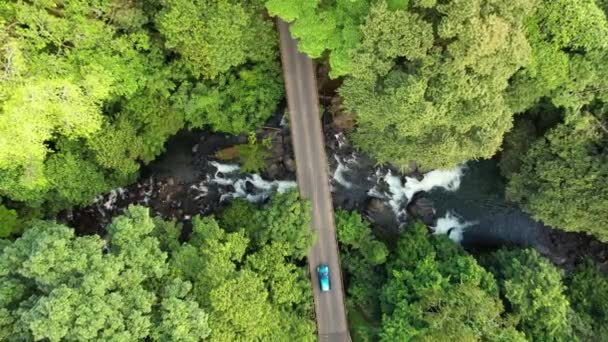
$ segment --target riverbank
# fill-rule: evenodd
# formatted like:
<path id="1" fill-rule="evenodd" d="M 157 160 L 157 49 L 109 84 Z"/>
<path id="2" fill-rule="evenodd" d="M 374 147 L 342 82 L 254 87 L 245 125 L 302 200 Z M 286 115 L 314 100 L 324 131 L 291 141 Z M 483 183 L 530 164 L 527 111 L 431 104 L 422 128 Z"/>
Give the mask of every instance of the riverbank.
<path id="1" fill-rule="evenodd" d="M 569 233 L 548 227 L 534 220 L 514 205 L 504 200 L 504 181 L 498 172 L 495 161 L 471 162 L 451 170 L 438 170 L 424 175 L 416 170 L 415 165 L 405 173 L 388 165 L 377 166 L 374 161 L 354 148 L 347 138 L 350 122 L 347 116 L 333 116 L 328 112 L 323 116 L 327 154 L 330 166 L 333 201 L 336 208 L 359 211 L 371 222 L 377 235 L 390 239 L 400 234 L 405 226 L 414 219 L 420 219 L 438 233 L 447 234 L 474 253 L 505 246 L 532 247 L 565 269 L 570 269 L 585 258 L 589 258 L 608 271 L 608 245 L 583 234 Z M 80 234 L 104 234 L 104 228 L 112 217 L 124 212 L 129 205 L 137 204 L 149 207 L 154 214 L 181 222 L 187 228 L 192 217 L 198 214 L 207 215 L 219 211 L 234 198 L 243 198 L 255 202 L 262 202 L 275 191 L 284 191 L 295 186 L 295 163 L 287 124 L 280 110 L 257 134 L 259 139 L 268 138 L 272 142 L 267 169 L 259 175 L 243 173 L 236 164 L 218 161 L 215 155 L 218 151 L 239 144 L 247 143 L 247 136 L 231 136 L 200 131 L 182 132 L 168 141 L 166 152 L 157 160 L 143 170 L 139 181 L 125 188 L 119 188 L 97 198 L 91 206 L 63 213 L 60 219 L 77 229 Z"/>

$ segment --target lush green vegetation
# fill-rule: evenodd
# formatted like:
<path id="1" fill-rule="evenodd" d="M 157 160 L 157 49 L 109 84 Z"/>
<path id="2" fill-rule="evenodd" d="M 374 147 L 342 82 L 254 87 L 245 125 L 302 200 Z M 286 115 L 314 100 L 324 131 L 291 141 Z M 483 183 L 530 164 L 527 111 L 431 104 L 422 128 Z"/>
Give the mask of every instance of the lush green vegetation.
<path id="1" fill-rule="evenodd" d="M 567 276 L 532 249 L 499 250 L 476 259 L 444 236 L 429 236 L 425 226 L 418 223 L 411 225 L 394 245 L 388 246 L 374 238 L 369 227 L 357 213 L 342 213 L 337 217 L 342 260 L 350 284 L 348 288 L 348 302 L 350 310 L 356 312 L 357 322 L 351 322 L 358 340 L 403 341 L 417 340 L 424 341 L 456 340 L 461 341 L 591 341 L 605 330 L 608 300 L 603 292 L 608 284 L 608 277 L 601 274 L 588 262 Z M 374 249 L 382 250 L 382 258 L 376 258 L 361 245 L 378 245 Z"/>
<path id="2" fill-rule="evenodd" d="M 345 109 L 356 114 L 357 128 L 351 137 L 357 146 L 381 162 L 389 162 L 405 168 L 413 160 L 425 169 L 450 167 L 467 160 L 492 157 L 503 147 L 501 166 L 509 180 L 508 197 L 538 219 L 557 228 L 590 233 L 603 240 L 608 240 L 608 195 L 604 185 L 608 180 L 607 148 L 608 122 L 606 111 L 608 80 L 608 22 L 606 18 L 606 2 L 598 0 L 480 0 L 458 1 L 414 0 L 407 1 L 379 0 L 341 0 L 325 1 L 267 0 L 266 5 L 270 13 L 295 22 L 292 28 L 293 35 L 301 39 L 299 49 L 316 58 L 328 56 L 332 77 L 344 77 L 339 92 Z M 517 114 L 517 126 L 511 127 Z"/>
<path id="3" fill-rule="evenodd" d="M 149 338 L 155 341 L 233 341 L 237 340 L 314 341 L 314 328 L 311 292 L 306 269 L 302 261 L 311 242 L 308 213 L 309 205 L 292 192 L 275 196 L 269 204 L 262 208 L 240 202 L 231 207 L 217 220 L 212 217 L 194 217 L 193 231 L 188 240 L 183 243 L 179 241 L 181 226 L 174 223 L 151 218 L 146 207 L 131 207 L 126 214 L 115 218 L 107 228 L 108 236 L 104 240 L 98 236 L 75 236 L 73 229 L 48 221 L 33 221 L 21 237 L 12 242 L 3 242 L 0 254 L 0 338 L 5 341 L 42 340 L 61 341 L 138 340 Z M 255 215 L 257 220 L 248 220 L 247 226 L 230 223 L 242 215 Z"/>
<path id="4" fill-rule="evenodd" d="M 215 217 L 193 217 L 190 237 L 182 239 L 182 224 L 151 217 L 145 207 L 132 207 L 106 227 L 106 236 L 78 236 L 73 229 L 51 220 L 62 209 L 89 204 L 98 195 L 136 180 L 141 167 L 160 156 L 168 139 L 182 129 L 202 128 L 229 134 L 249 134 L 250 142 L 221 151 L 215 157 L 239 161 L 242 170 L 256 173 L 265 168 L 270 154 L 269 140 L 257 141 L 254 131 L 273 113 L 284 95 L 276 34 L 270 15 L 294 22 L 291 30 L 303 52 L 330 65 L 330 78 L 339 79 L 340 110 L 357 121 L 350 136 L 356 147 L 380 162 L 405 168 L 414 160 L 423 170 L 452 167 L 467 160 L 496 157 L 507 183 L 506 196 L 537 219 L 559 229 L 590 234 L 607 243 L 608 237 L 608 0 L 5 0 L 0 2 L 0 289 L 0 341 L 100 341 L 113 340 L 192 341 L 313 341 L 315 327 L 309 280 L 305 257 L 314 239 L 309 230 L 309 205 L 292 193 L 277 195 L 261 207 L 237 200 Z M 355 339 L 389 341 L 593 341 L 608 335 L 608 278 L 587 261 L 567 275 L 531 249 L 505 249 L 473 256 L 442 236 L 429 236 L 424 225 L 414 224 L 389 244 L 377 238 L 358 213 L 337 212 L 338 237 L 348 290 L 347 304 Z"/>
<path id="5" fill-rule="evenodd" d="M 234 134 L 253 130 L 272 114 L 283 93 L 277 53 L 277 39 L 271 22 L 263 18 L 263 4 L 257 1 L 218 1 L 145 0 L 131 1 L 102 0 L 98 1 L 3 1 L 0 5 L 0 195 L 33 207 L 44 205 L 52 211 L 69 206 L 88 203 L 97 194 L 134 179 L 141 164 L 148 163 L 163 151 L 164 142 L 181 128 L 205 127 Z"/>
<path id="6" fill-rule="evenodd" d="M 268 163 L 267 159 L 272 155 L 270 149 L 272 145 L 271 137 L 266 138 L 261 141 L 258 141 L 255 133 L 250 133 L 248 144 L 241 144 L 221 150 L 216 153 L 216 157 L 221 160 L 237 160 L 241 166 L 241 169 L 246 172 L 257 173 L 268 168 Z"/>

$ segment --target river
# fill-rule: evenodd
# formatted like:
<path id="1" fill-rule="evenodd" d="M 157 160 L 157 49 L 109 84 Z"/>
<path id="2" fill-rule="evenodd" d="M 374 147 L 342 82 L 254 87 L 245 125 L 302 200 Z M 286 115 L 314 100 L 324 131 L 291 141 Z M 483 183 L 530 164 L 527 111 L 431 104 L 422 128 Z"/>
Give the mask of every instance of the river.
<path id="1" fill-rule="evenodd" d="M 589 254 L 600 263 L 605 263 L 608 258 L 608 247 L 582 234 L 567 233 L 547 227 L 504 199 L 505 185 L 494 160 L 468 162 L 449 170 L 436 170 L 426 174 L 404 174 L 389 166 L 377 166 L 370 158 L 354 149 L 343 134 L 326 129 L 326 142 L 332 176 L 331 185 L 335 208 L 361 211 L 372 223 L 376 230 L 398 234 L 414 219 L 411 208 L 423 198 L 430 215 L 424 219 L 435 233 L 446 234 L 453 240 L 472 250 L 486 249 L 512 245 L 533 247 L 556 263 L 572 265 Z M 265 173 L 261 175 L 242 173 L 238 165 L 218 162 L 212 157 L 217 149 L 244 142 L 246 138 L 232 137 L 202 132 L 184 133 L 170 140 L 166 153 L 144 170 L 141 180 L 129 187 L 116 189 L 96 199 L 94 205 L 66 213 L 64 220 L 78 228 L 81 233 L 103 233 L 103 228 L 113 216 L 122 213 L 131 203 L 149 206 L 153 213 L 183 222 L 187 225 L 194 215 L 214 213 L 235 198 L 242 198 L 254 202 L 263 202 L 276 191 L 282 192 L 296 187 L 295 174 L 281 166 L 281 171 L 272 175 Z M 278 145 L 272 163 L 278 165 L 291 157 L 288 127 L 276 120 L 272 133 Z"/>

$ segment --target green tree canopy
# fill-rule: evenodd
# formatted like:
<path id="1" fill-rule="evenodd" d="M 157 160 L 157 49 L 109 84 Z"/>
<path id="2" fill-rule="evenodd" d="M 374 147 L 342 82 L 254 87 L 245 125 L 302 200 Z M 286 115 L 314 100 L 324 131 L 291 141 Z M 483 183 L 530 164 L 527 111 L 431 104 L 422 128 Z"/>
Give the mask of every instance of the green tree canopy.
<path id="1" fill-rule="evenodd" d="M 82 1 L 5 1 L 0 4 L 0 195 L 33 207 L 47 204 L 52 211 L 73 205 L 89 203 L 97 194 L 132 180 L 142 164 L 150 162 L 163 151 L 165 141 L 183 127 L 208 127 L 221 132 L 241 133 L 255 128 L 273 113 L 282 95 L 280 71 L 277 56 L 276 36 L 271 23 L 263 17 L 262 6 L 258 1 L 145 1 L 86 0 Z"/>
<path id="2" fill-rule="evenodd" d="M 142 207 L 130 207 L 126 214 L 115 218 L 107 228 L 108 236 L 104 240 L 97 236 L 75 236 L 73 229 L 53 222 L 35 221 L 18 240 L 3 243 L 0 249 L 0 280 L 3 285 L 0 294 L 0 339 L 11 341 L 48 339 L 54 341 L 142 340 L 167 341 L 288 340 L 313 341 L 315 328 L 312 310 L 312 296 L 301 248 L 291 238 L 272 234 L 268 240 L 259 240 L 242 228 L 223 229 L 213 217 L 194 217 L 192 235 L 184 244 L 179 241 L 181 227 L 175 223 L 150 218 L 148 210 Z M 273 206 L 248 208 L 254 212 L 269 212 L 267 221 L 258 224 L 283 224 L 285 231 L 303 231 L 297 235 L 309 236 L 306 245 L 310 245 L 310 227 L 299 222 L 308 222 L 309 211 L 285 211 L 281 217 Z M 278 195 L 277 203 L 283 203 L 295 197 L 291 194 Z M 304 209 L 308 204 L 296 199 Z"/>
<path id="3" fill-rule="evenodd" d="M 357 114 L 357 129 L 354 135 L 355 144 L 381 162 L 391 162 L 404 168 L 412 159 L 427 169 L 451 166 L 470 159 L 491 157 L 500 146 L 504 134 L 512 126 L 512 113 L 505 99 L 508 81 L 516 71 L 528 63 L 530 48 L 522 29 L 524 20 L 533 10 L 536 2 L 518 1 L 509 5 L 498 2 L 475 1 L 471 2 L 452 1 L 424 8 L 391 11 L 382 1 L 373 5 L 361 29 L 363 38 L 354 58 L 354 67 L 339 91 L 347 109 Z"/>
<path id="4" fill-rule="evenodd" d="M 576 117 L 568 118 L 569 122 L 561 124 L 551 130 L 542 138 L 533 143 L 523 158 L 521 168 L 510 177 L 507 189 L 507 197 L 517 202 L 537 219 L 551 226 L 570 231 L 576 231 L 589 233 L 604 241 L 608 240 L 608 191 L 605 186 L 608 181 L 608 155 L 606 151 L 608 144 L 608 132 L 602 122 L 607 122 L 608 117 L 606 105 L 598 104 L 595 107 L 581 113 Z"/>
<path id="5" fill-rule="evenodd" d="M 574 337 L 571 324 L 571 318 L 570 305 L 565 295 L 565 287 L 562 281 L 562 273 L 547 260 L 543 258 L 533 249 L 526 249 L 510 250 L 502 249 L 492 254 L 486 261 L 489 270 L 495 275 L 501 295 L 509 305 L 509 318 L 514 321 L 518 329 L 524 333 L 529 340 L 536 341 L 571 341 Z"/>
<path id="6" fill-rule="evenodd" d="M 581 327 L 576 331 L 582 341 L 592 341 L 599 336 L 607 336 L 608 332 L 608 276 L 599 272 L 596 267 L 591 261 L 587 260 L 582 263 L 568 276 L 566 281 L 567 287 L 566 294 L 574 310 L 582 322 Z"/>
<path id="7" fill-rule="evenodd" d="M 383 316 L 380 337 L 381 341 L 411 340 L 432 341 L 447 340 L 470 341 L 488 340 L 497 341 L 525 341 L 523 335 L 514 328 L 510 321 L 503 318 L 503 305 L 498 295 L 498 290 L 492 274 L 481 267 L 472 256 L 468 255 L 458 246 L 444 236 L 427 237 L 427 228 L 420 223 L 409 227 L 407 231 L 398 241 L 394 256 L 387 265 L 388 279 L 382 290 L 382 297 Z"/>
<path id="8" fill-rule="evenodd" d="M 548 97 L 557 105 L 577 110 L 592 99 L 596 89 L 606 88 L 606 67 L 602 61 L 606 58 L 608 39 L 608 22 L 605 14 L 594 0 L 557 0 L 555 1 L 543 1 L 535 13 L 526 24 L 526 37 L 532 48 L 529 64 L 515 75 L 510 83 L 508 101 L 514 111 L 521 112 L 532 106 L 543 97 Z"/>
<path id="9" fill-rule="evenodd" d="M 334 0 L 330 1 L 310 0 L 266 0 L 266 6 L 270 14 L 279 16 L 288 22 L 295 21 L 291 28 L 291 32 L 294 37 L 300 39 L 298 47 L 303 52 L 314 58 L 320 58 L 325 51 L 331 51 L 329 59 L 331 67 L 330 76 L 337 77 L 347 75 L 353 66 L 353 54 L 361 39 L 362 35 L 359 27 L 362 23 L 369 10 L 369 0 Z"/>
<path id="10" fill-rule="evenodd" d="M 154 326 L 151 321 L 156 309 L 158 297 L 155 292 L 155 284 L 163 280 L 168 271 L 166 253 L 161 251 L 157 239 L 151 235 L 154 225 L 145 208 L 131 208 L 126 215 L 116 218 L 108 228 L 110 239 L 105 241 L 96 236 L 76 237 L 70 228 L 51 222 L 37 221 L 18 239 L 0 252 L 0 277 L 4 286 L 0 297 L 2 321 L 0 332 L 3 340 L 26 340 L 37 339 L 79 341 L 142 339 L 164 326 Z M 182 302 L 188 307 L 193 318 L 202 319 L 177 323 L 172 317 L 176 308 L 167 308 L 158 313 L 165 324 L 172 320 L 177 324 L 198 326 L 198 331 L 207 331 L 205 315 L 194 302 Z"/>

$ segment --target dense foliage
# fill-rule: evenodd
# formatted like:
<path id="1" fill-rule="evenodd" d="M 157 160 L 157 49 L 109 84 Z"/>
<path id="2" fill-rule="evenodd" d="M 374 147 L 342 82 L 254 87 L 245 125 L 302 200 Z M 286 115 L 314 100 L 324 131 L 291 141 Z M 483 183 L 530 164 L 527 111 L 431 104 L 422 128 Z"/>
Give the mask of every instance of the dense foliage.
<path id="1" fill-rule="evenodd" d="M 573 308 L 581 322 L 580 326 L 577 331 L 582 340 L 592 341 L 599 336 L 608 336 L 608 276 L 599 272 L 591 261 L 586 261 L 578 266 L 578 267 L 567 279 L 567 294 Z"/>
<path id="2" fill-rule="evenodd" d="M 608 190 L 604 184 L 608 184 L 608 131 L 604 131 L 598 122 L 608 120 L 606 106 L 594 111 L 582 113 L 582 117 L 576 118 L 572 122 L 560 124 L 535 141 L 522 159 L 522 164 L 518 171 L 511 175 L 506 195 L 511 199 L 518 202 L 536 218 L 552 226 L 571 231 L 581 231 L 590 233 L 604 241 L 608 241 Z"/>
<path id="3" fill-rule="evenodd" d="M 425 1 L 337 1 L 329 1 L 330 6 L 319 6 L 319 1 L 311 1 L 311 6 L 304 6 L 298 1 L 268 1 L 267 6 L 271 12 L 289 19 L 296 19 L 292 29 L 294 35 L 301 38 L 300 48 L 316 58 L 325 50 L 331 51 L 330 60 L 333 76 L 347 75 L 340 92 L 347 110 L 356 112 L 358 127 L 354 135 L 355 143 L 363 150 L 369 152 L 381 162 L 389 161 L 399 166 L 406 166 L 410 160 L 416 161 L 426 169 L 451 166 L 469 159 L 492 156 L 500 146 L 503 134 L 510 129 L 512 112 L 507 101 L 508 80 L 521 68 L 529 63 L 530 47 L 525 36 L 524 23 L 537 5 L 537 1 L 451 1 L 447 2 Z"/>
<path id="4" fill-rule="evenodd" d="M 299 265 L 310 243 L 308 223 L 308 204 L 298 200 L 295 192 L 278 196 L 265 208 L 246 206 L 231 209 L 231 216 L 248 210 L 261 219 L 245 229 L 239 226 L 223 227 L 212 217 L 194 217 L 191 237 L 184 244 L 179 241 L 181 227 L 175 223 L 150 219 L 147 208 L 131 207 L 126 214 L 115 218 L 107 228 L 108 234 L 106 240 L 96 236 L 76 237 L 72 229 L 53 222 L 37 221 L 16 241 L 4 244 L 0 254 L 0 280 L 3 285 L 0 294 L 0 339 L 10 341 L 47 339 L 53 341 L 139 340 L 149 338 L 156 341 L 245 340 L 313 340 L 312 303 L 306 269 Z M 293 233 L 288 235 L 265 229 L 268 223 Z M 283 210 L 286 203 L 290 203 L 290 210 Z"/>
<path id="5" fill-rule="evenodd" d="M 590 0 L 573 1 L 553 1 L 544 3 L 528 24 L 528 38 L 532 47 L 532 62 L 528 68 L 520 70 L 515 76 L 510 87 L 511 101 L 514 110 L 523 111 L 541 101 L 548 101 L 562 112 L 561 121 L 549 129 L 543 126 L 543 121 L 552 121 L 556 111 L 549 108 L 534 109 L 523 113 L 515 130 L 506 138 L 502 160 L 503 172 L 509 179 L 507 196 L 518 203 L 536 218 L 552 226 L 570 231 L 580 231 L 592 234 L 602 240 L 608 240 L 608 196 L 604 185 L 608 180 L 608 167 L 606 149 L 608 142 L 608 117 L 606 113 L 608 69 L 605 62 L 608 57 L 608 22 L 600 2 L 596 3 Z"/>
<path id="6" fill-rule="evenodd" d="M 547 260 L 541 257 L 535 250 L 500 250 L 492 254 L 487 260 L 488 268 L 496 277 L 501 295 L 510 305 L 509 319 L 514 322 L 519 330 L 524 332 L 528 340 L 535 341 L 568 341 L 573 339 L 572 329 L 569 314 L 569 303 L 565 295 L 561 272 Z"/>
<path id="7" fill-rule="evenodd" d="M 291 30 L 294 36 L 301 39 L 299 48 L 313 57 L 320 57 L 328 50 L 332 76 L 346 76 L 340 91 L 347 109 L 357 114 L 358 128 L 354 135 L 356 144 L 382 162 L 389 162 L 405 167 L 410 160 L 416 161 L 426 168 L 447 167 L 471 159 L 490 157 L 500 148 L 503 136 L 511 127 L 513 114 L 532 107 L 547 96 L 558 106 L 578 109 L 606 87 L 605 64 L 608 30 L 605 14 L 594 0 L 560 1 L 515 1 L 493 0 L 457 1 L 380 1 L 367 0 L 322 2 L 317 1 L 269 0 L 266 5 L 270 12 L 290 21 L 295 20 Z"/>
<path id="8" fill-rule="evenodd" d="M 603 240 L 608 240 L 608 196 L 603 185 L 608 181 L 607 151 L 608 119 L 606 112 L 608 81 L 608 24 L 605 0 L 482 0 L 460 1 L 341 0 L 323 1 L 268 0 L 265 5 L 271 13 L 293 22 L 291 33 L 300 40 L 299 49 L 315 58 L 327 56 L 333 77 L 344 77 L 339 91 L 344 109 L 356 115 L 356 131 L 351 135 L 357 147 L 370 154 L 380 163 L 389 162 L 399 167 L 407 167 L 412 160 L 424 169 L 451 167 L 466 160 L 491 157 L 502 148 L 501 170 L 509 179 L 508 196 L 536 218 L 552 226 L 566 230 L 588 232 Z M 515 113 L 517 125 L 512 129 Z"/>
<path id="9" fill-rule="evenodd" d="M 214 1 L 148 0 L 126 1 L 107 0 L 95 1 L 40 1 L 26 2 L 13 0 L 0 3 L 0 195 L 33 207 L 46 203 L 53 209 L 90 202 L 97 194 L 133 179 L 141 164 L 150 162 L 162 151 L 165 141 L 183 127 L 206 127 L 229 133 L 241 133 L 253 129 L 271 115 L 283 93 L 276 49 L 276 36 L 271 23 L 263 18 L 263 7 L 258 1 Z"/>
<path id="10" fill-rule="evenodd" d="M 410 225 L 394 245 L 387 246 L 373 236 L 369 227 L 358 214 L 340 212 L 337 219 L 341 256 L 349 284 L 347 292 L 349 308 L 363 317 L 352 329 L 356 340 L 408 341 L 412 340 L 429 341 L 557 341 L 592 340 L 605 330 L 608 299 L 602 292 L 608 284 L 608 278 L 589 264 L 583 265 L 564 280 L 562 272 L 532 249 L 500 250 L 481 256 L 479 261 L 444 236 L 429 236 L 425 226 L 418 223 Z M 384 258 L 375 259 L 360 246 L 378 244 Z"/>
<path id="11" fill-rule="evenodd" d="M 496 284 L 491 274 L 478 265 L 474 258 L 444 236 L 428 239 L 426 226 L 416 223 L 398 242 L 394 252 L 394 257 L 387 265 L 388 279 L 382 290 L 383 319 L 380 337 L 382 341 L 410 340 L 417 339 L 427 341 L 455 340 L 460 341 L 489 340 L 493 341 L 508 340 L 522 340 L 522 334 L 516 331 L 511 322 L 502 317 L 503 305 L 498 295 Z"/>

